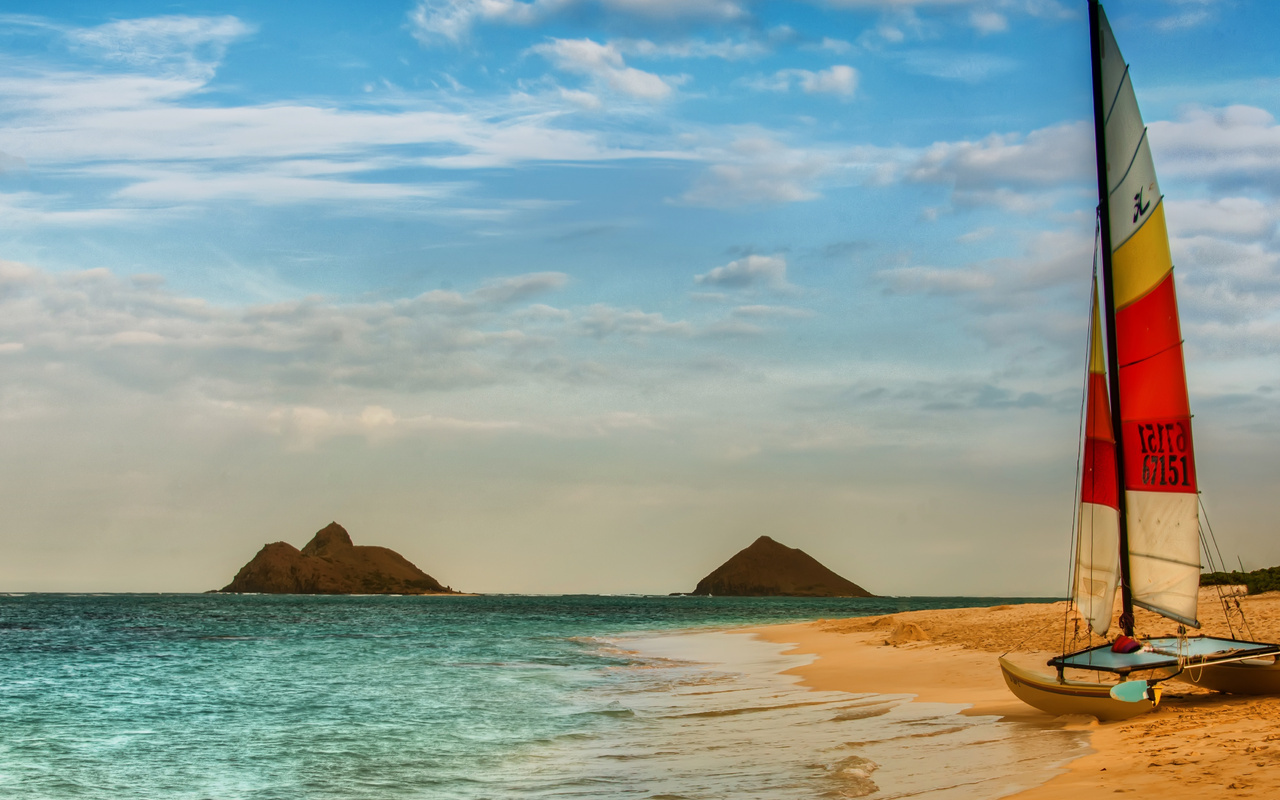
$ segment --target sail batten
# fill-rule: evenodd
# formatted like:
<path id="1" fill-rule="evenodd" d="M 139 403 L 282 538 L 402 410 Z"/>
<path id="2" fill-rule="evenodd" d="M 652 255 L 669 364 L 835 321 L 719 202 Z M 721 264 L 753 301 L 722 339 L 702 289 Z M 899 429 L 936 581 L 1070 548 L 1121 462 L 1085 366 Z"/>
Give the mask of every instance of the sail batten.
<path id="1" fill-rule="evenodd" d="M 1197 487 L 1184 359 L 1164 206 L 1151 154 L 1149 139 L 1134 94 L 1131 71 L 1124 61 L 1104 13 L 1099 8 L 1098 23 L 1101 45 L 1101 84 L 1110 105 L 1101 126 L 1107 212 L 1104 220 L 1111 248 L 1109 293 L 1114 316 L 1108 320 L 1115 345 L 1114 361 L 1120 448 L 1119 486 L 1123 492 L 1128 585 L 1133 604 L 1197 628 L 1197 598 L 1200 567 Z"/>
<path id="2" fill-rule="evenodd" d="M 1104 124 L 1109 120 L 1119 100 L 1120 88 L 1118 86 L 1115 94 L 1111 96 L 1104 119 Z M 1128 66 L 1126 65 L 1124 73 L 1121 79 L 1122 85 L 1128 78 Z"/>

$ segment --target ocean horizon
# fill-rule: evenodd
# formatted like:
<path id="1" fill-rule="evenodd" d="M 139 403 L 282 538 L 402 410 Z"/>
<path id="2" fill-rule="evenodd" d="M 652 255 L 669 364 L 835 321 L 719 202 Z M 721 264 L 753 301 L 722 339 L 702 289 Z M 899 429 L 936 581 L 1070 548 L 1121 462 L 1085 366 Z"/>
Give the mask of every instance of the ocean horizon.
<path id="1" fill-rule="evenodd" d="M 733 630 L 747 626 L 926 609 L 1042 602 L 1045 598 L 905 597 L 845 598 L 742 598 L 653 595 L 510 595 L 410 596 L 14 593 L 0 598 L 0 796 L 14 800 L 177 798 L 181 800 L 389 800 L 403 798 L 639 798 L 658 799 L 866 797 L 991 798 L 1042 782 L 1084 747 L 1083 734 L 960 714 L 963 706 L 909 701 L 911 696 L 808 691 L 783 671 L 812 660 Z"/>

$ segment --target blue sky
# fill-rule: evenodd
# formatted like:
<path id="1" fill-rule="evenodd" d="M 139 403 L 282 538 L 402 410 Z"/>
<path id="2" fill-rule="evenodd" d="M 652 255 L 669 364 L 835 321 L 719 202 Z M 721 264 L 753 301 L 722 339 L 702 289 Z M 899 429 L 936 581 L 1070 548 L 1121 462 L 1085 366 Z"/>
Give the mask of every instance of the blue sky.
<path id="1" fill-rule="evenodd" d="M 1064 591 L 1092 250 L 1094 186 L 1085 3 L 1046 0 L 838 0 L 770 4 L 732 0 L 404 0 L 373 3 L 8 3 L 0 21 L 0 491 L 5 509 L 0 590 L 200 590 L 223 584 L 264 540 L 302 541 L 333 518 L 361 541 L 391 545 L 447 583 L 473 591 L 679 591 L 761 533 L 802 548 L 875 592 L 1050 595 Z M 1183 312 L 1202 487 L 1222 543 L 1254 567 L 1280 562 L 1268 496 L 1277 474 L 1278 217 L 1280 80 L 1273 4 L 1212 0 L 1117 0 L 1106 7 L 1134 77 L 1166 198 Z"/>

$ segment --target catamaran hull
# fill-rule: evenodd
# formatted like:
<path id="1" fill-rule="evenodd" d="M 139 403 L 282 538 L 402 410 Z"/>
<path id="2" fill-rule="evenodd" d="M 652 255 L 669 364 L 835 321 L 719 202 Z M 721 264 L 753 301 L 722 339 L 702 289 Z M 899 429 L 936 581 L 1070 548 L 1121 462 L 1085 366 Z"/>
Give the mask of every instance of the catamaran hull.
<path id="1" fill-rule="evenodd" d="M 1210 690 L 1231 694 L 1246 695 L 1280 695 L 1280 658 L 1270 662 L 1249 660 L 1199 667 L 1189 667 L 1176 676 L 1176 680 Z"/>
<path id="2" fill-rule="evenodd" d="M 1054 716 L 1069 715 L 1090 715 L 1102 721 L 1115 721 L 1124 720 L 1152 710 L 1158 702 L 1158 692 L 1155 699 L 1129 702 L 1116 699 L 1109 694 L 1113 684 L 1104 684 L 1079 681 L 1065 681 L 1060 683 L 1057 679 L 1023 669 L 1002 658 L 998 660 L 1007 685 L 1014 695 L 1029 705 Z"/>

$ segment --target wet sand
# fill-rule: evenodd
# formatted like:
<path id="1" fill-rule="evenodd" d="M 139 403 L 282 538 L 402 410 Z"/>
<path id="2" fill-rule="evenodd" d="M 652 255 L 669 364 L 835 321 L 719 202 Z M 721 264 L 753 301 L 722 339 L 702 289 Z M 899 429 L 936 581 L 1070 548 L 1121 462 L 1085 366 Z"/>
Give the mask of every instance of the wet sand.
<path id="1" fill-rule="evenodd" d="M 916 611 L 885 616 L 763 627 L 751 632 L 769 642 L 794 644 L 789 653 L 818 655 L 813 663 L 792 670 L 805 685 L 819 690 L 915 694 L 919 701 L 970 704 L 967 714 L 998 715 L 1012 721 L 1043 724 L 1046 728 L 1081 727 L 1091 732 L 1093 753 L 1073 761 L 1065 772 L 1044 785 L 1013 795 L 1020 800 L 1074 800 L 1088 793 L 1125 794 L 1174 800 L 1207 797 L 1280 798 L 1280 697 L 1252 698 L 1227 696 L 1174 682 L 1166 683 L 1164 699 L 1156 710 L 1127 721 L 1101 724 L 1091 718 L 1054 718 L 1020 702 L 1006 688 L 995 657 L 1006 652 L 1014 662 L 1049 673 L 1044 661 L 1064 648 L 1064 620 L 1072 632 L 1084 627 L 1067 618 L 1066 602 L 984 608 Z M 1232 608 L 1238 602 L 1250 626 L 1243 638 L 1280 642 L 1280 592 L 1247 597 L 1227 597 Z M 1206 634 L 1228 634 L 1217 588 L 1201 589 L 1200 614 Z M 1139 610 L 1135 628 L 1140 637 L 1175 634 L 1177 625 Z M 1065 645 L 1072 649 L 1090 644 L 1085 637 L 1073 643 L 1069 634 Z"/>

